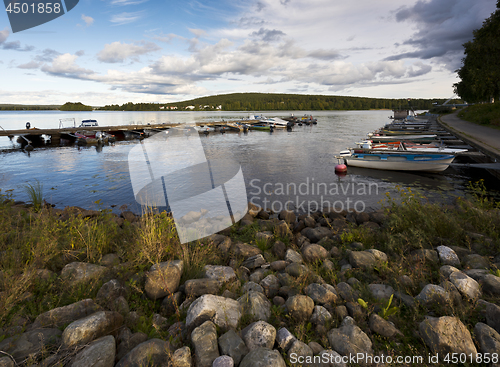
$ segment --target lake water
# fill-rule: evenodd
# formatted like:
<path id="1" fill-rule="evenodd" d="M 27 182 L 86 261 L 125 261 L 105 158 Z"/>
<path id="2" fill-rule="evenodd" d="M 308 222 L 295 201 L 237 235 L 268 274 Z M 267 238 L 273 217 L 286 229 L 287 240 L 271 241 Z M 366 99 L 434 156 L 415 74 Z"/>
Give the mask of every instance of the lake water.
<path id="1" fill-rule="evenodd" d="M 311 114 L 319 120 L 315 126 L 295 126 L 293 131 L 235 133 L 199 135 L 206 154 L 210 159 L 231 157 L 241 165 L 246 185 L 248 200 L 277 211 L 285 206 L 300 211 L 306 211 L 328 203 L 360 210 L 380 208 L 379 202 L 388 194 L 397 198 L 397 186 L 419 190 L 432 199 L 447 199 L 464 194 L 470 180 L 485 179 L 487 187 L 494 192 L 499 182 L 480 169 L 450 167 L 444 173 L 408 173 L 349 168 L 347 176 L 339 177 L 334 171 L 339 151 L 364 138 L 366 134 L 384 125 L 393 111 L 297 111 L 295 115 Z M 0 188 L 4 194 L 8 189 L 16 200 L 29 200 L 23 189 L 28 183 L 42 182 L 44 198 L 58 207 L 73 205 L 89 208 L 112 208 L 116 213 L 125 208 L 141 213 L 141 206 L 135 202 L 127 160 L 130 150 L 138 144 L 138 140 L 124 141 L 100 147 L 81 147 L 75 146 L 38 148 L 28 154 L 19 148 L 19 143 L 0 136 Z M 243 112 L 144 112 L 99 111 L 87 112 L 30 111 L 0 111 L 0 126 L 6 130 L 23 128 L 28 120 L 34 128 L 57 128 L 61 119 L 74 118 L 78 124 L 85 118 L 96 119 L 101 126 L 169 122 L 182 122 L 187 123 L 238 119 L 249 115 Z M 290 111 L 263 113 L 267 116 L 290 116 Z"/>

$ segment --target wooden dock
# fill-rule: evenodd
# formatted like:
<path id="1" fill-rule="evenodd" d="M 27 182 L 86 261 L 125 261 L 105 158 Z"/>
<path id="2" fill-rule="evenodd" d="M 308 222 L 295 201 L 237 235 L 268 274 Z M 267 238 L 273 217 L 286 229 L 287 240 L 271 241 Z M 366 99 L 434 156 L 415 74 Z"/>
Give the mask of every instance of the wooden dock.
<path id="1" fill-rule="evenodd" d="M 183 125 L 190 126 L 194 125 L 201 126 L 215 126 L 220 125 L 222 126 L 232 121 L 219 121 L 215 122 L 207 122 L 185 123 L 164 123 L 154 124 L 132 125 L 104 126 L 80 127 L 67 127 L 52 129 L 40 128 L 9 130 L 0 129 L 0 136 L 9 136 L 32 135 L 46 135 L 55 136 L 63 134 L 74 133 L 80 131 L 97 131 L 106 132 L 150 130 L 150 129 L 161 130 Z"/>

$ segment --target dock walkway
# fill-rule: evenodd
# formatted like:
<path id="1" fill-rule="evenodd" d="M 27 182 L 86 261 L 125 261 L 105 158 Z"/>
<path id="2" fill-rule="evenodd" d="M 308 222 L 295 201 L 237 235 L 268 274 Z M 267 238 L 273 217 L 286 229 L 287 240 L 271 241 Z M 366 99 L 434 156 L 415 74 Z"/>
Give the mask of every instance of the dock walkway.
<path id="1" fill-rule="evenodd" d="M 457 115 L 458 111 L 454 112 L 454 113 L 442 116 L 438 119 L 440 123 L 457 137 L 479 150 L 493 158 L 500 160 L 500 129 L 496 129 L 466 121 L 461 119 Z"/>

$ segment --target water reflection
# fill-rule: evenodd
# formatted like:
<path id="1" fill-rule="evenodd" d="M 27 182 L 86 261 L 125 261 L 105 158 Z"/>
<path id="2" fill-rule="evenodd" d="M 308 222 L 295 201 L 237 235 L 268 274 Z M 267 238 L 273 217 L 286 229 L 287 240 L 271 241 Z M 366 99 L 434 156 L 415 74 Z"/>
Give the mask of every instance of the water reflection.
<path id="1" fill-rule="evenodd" d="M 444 196 L 462 195 L 470 180 L 486 178 L 488 187 L 493 189 L 499 184 L 485 172 L 468 168 L 450 168 L 443 173 L 434 174 L 382 171 L 348 167 L 347 176 L 341 177 L 334 173 L 337 152 L 364 138 L 366 133 L 386 124 L 390 111 L 324 111 L 312 113 L 318 120 L 318 126 L 296 126 L 290 131 L 276 129 L 273 133 L 258 131 L 251 131 L 247 133 L 225 133 L 213 132 L 208 135 L 200 135 L 203 148 L 208 159 L 233 158 L 242 168 L 249 199 L 259 204 L 266 200 L 275 204 L 275 209 L 286 206 L 297 209 L 303 201 L 309 204 L 337 201 L 354 203 L 361 200 L 367 208 L 378 208 L 387 191 L 393 196 L 397 196 L 396 185 L 423 191 L 432 198 Z M 68 146 L 56 148 L 37 148 L 32 153 L 20 151 L 15 141 L 0 137 L 0 190 L 12 189 L 16 199 L 27 200 L 21 186 L 36 179 L 43 183 L 46 200 L 60 207 L 74 205 L 90 208 L 107 208 L 125 205 L 138 213 L 142 210 L 135 201 L 128 170 L 127 155 L 138 140 L 120 142 L 113 145 L 84 147 Z M 154 122 L 192 122 L 241 118 L 249 115 L 245 112 L 119 112 L 97 111 L 80 113 L 40 112 L 0 112 L 0 125 L 7 129 L 17 128 L 29 121 L 36 127 L 56 127 L 60 118 L 77 116 L 77 120 L 90 118 L 97 119 L 100 125 L 118 125 L 141 121 Z M 313 191 L 318 186 L 337 184 L 338 193 Z M 302 193 L 279 191 L 279 184 L 292 187 L 302 185 Z M 288 116 L 289 112 L 264 113 L 267 116 Z M 365 192 L 357 190 L 364 185 L 373 189 Z"/>

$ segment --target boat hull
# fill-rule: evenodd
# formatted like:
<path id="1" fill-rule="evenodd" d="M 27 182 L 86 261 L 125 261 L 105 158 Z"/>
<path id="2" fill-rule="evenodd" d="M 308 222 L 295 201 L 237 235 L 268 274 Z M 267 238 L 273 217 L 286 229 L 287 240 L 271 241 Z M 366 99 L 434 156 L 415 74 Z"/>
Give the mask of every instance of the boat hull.
<path id="1" fill-rule="evenodd" d="M 440 172 L 446 170 L 456 157 L 452 155 L 432 155 L 418 154 L 408 155 L 386 154 L 355 154 L 351 156 L 344 156 L 347 166 L 382 170 L 405 171 Z"/>

